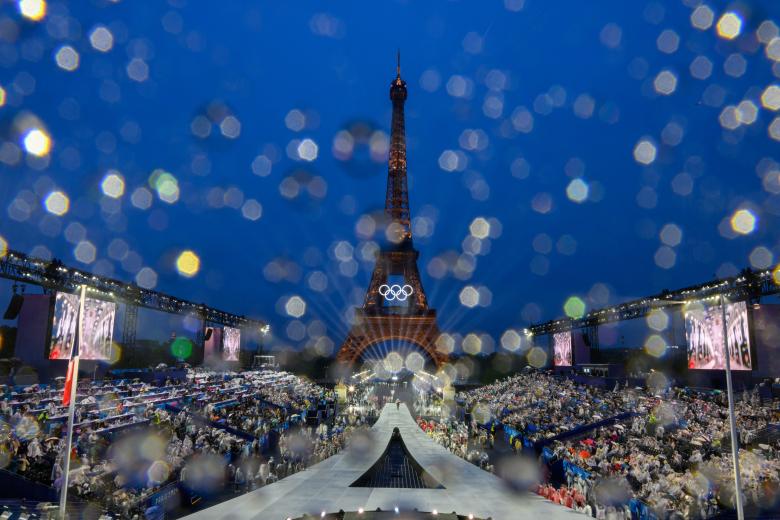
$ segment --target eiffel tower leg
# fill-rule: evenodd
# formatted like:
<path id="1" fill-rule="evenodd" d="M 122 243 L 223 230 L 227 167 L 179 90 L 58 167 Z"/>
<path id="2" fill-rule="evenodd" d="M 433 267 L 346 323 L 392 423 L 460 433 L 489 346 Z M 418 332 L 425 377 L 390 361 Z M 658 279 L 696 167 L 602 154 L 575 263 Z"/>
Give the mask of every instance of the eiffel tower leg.
<path id="1" fill-rule="evenodd" d="M 379 293 L 379 289 L 382 284 L 386 282 L 388 275 L 385 262 L 380 255 L 373 271 L 372 276 L 364 302 L 364 310 L 369 311 L 383 307 L 382 306 L 383 297 Z"/>
<path id="2" fill-rule="evenodd" d="M 428 305 L 426 296 L 423 287 L 416 262 L 415 262 L 408 266 L 407 275 L 407 283 L 413 287 L 414 292 L 415 304 L 418 309 L 427 309 Z"/>

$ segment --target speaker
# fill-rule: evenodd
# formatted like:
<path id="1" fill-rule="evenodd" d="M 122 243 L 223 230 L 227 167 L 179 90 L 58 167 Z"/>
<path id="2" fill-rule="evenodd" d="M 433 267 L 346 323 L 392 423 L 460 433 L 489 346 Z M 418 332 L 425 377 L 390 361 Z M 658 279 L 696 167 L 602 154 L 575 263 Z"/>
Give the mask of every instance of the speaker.
<path id="1" fill-rule="evenodd" d="M 17 294 L 13 294 L 10 302 L 4 314 L 3 319 L 10 320 L 16 319 L 20 312 L 24 299 L 23 295 Z"/>
<path id="2" fill-rule="evenodd" d="M 252 365 L 253 356 L 255 353 L 255 351 L 251 351 L 244 349 L 239 349 L 239 366 L 244 369 L 249 369 Z"/>
<path id="3" fill-rule="evenodd" d="M 206 341 L 210 340 L 211 337 L 213 333 L 213 328 L 211 327 L 207 327 L 209 328 L 206 328 L 204 339 Z"/>

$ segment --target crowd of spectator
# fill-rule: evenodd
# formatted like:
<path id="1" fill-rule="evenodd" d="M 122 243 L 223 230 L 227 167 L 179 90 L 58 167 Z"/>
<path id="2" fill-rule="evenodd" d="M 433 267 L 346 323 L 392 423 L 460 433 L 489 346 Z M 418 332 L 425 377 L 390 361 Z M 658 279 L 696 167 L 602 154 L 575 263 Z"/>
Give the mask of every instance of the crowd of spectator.
<path id="1" fill-rule="evenodd" d="M 472 410 L 474 420 L 479 423 L 486 423 L 497 420 L 521 433 L 526 439 L 535 442 L 564 433 L 578 426 L 612 417 L 626 410 L 626 403 L 622 393 L 605 391 L 596 387 L 579 384 L 568 378 L 552 376 L 540 371 L 533 371 L 518 374 L 474 390 L 458 394 L 459 398 L 464 401 L 467 409 Z"/>
<path id="2" fill-rule="evenodd" d="M 185 381 L 168 381 L 162 386 L 127 381 L 98 383 L 86 382 L 78 389 L 73 446 L 70 455 L 69 493 L 77 500 L 95 503 L 123 518 L 142 518 L 153 505 L 149 499 L 170 485 L 198 497 L 219 496 L 266 485 L 330 456 L 342 448 L 351 432 L 363 421 L 357 416 L 332 418 L 333 393 L 285 372 L 216 373 L 192 370 Z M 4 388 L 0 402 L 0 468 L 57 490 L 63 485 L 66 409 L 61 406 L 61 389 L 36 385 L 25 389 Z M 314 410 L 316 420 L 306 428 L 306 416 Z M 291 448 L 291 438 L 304 439 Z"/>
<path id="3" fill-rule="evenodd" d="M 537 493 L 550 501 L 586 514 L 592 516 L 592 507 L 586 502 L 586 497 L 579 488 L 564 486 L 556 487 L 549 484 L 540 484 L 536 490 Z M 620 518 L 622 520 L 627 517 L 624 516 Z M 617 510 L 613 511 L 617 514 Z M 627 518 L 631 518 L 629 515 Z"/>
<path id="4" fill-rule="evenodd" d="M 682 388 L 648 390 L 617 387 L 611 390 L 581 385 L 563 377 L 539 371 L 519 374 L 459 396 L 471 412 L 475 423 L 489 425 L 500 421 L 506 430 L 519 432 L 519 436 L 508 438 L 516 451 L 529 451 L 529 446 L 517 440 L 521 436 L 531 441 L 530 449 L 540 453 L 548 475 L 552 476 L 550 468 L 563 466 L 565 472 L 562 481 L 541 483 L 536 492 L 549 499 L 599 518 L 631 518 L 629 504 L 643 508 L 659 518 L 707 518 L 734 507 L 735 498 L 726 395 L 717 391 L 698 391 Z M 776 508 L 780 499 L 780 445 L 777 436 L 766 435 L 780 420 L 778 402 L 761 401 L 758 390 L 741 392 L 736 408 L 743 495 L 748 506 L 758 509 Z"/>
<path id="5" fill-rule="evenodd" d="M 568 485 L 578 487 L 584 494 L 589 495 L 595 512 L 627 497 L 635 498 L 646 504 L 660 518 L 707 518 L 734 506 L 733 466 L 728 431 L 728 412 L 722 394 L 705 395 L 681 389 L 677 389 L 667 397 L 640 396 L 636 399 L 635 414 L 629 421 L 592 431 L 584 438 L 556 441 L 551 447 L 554 460 L 567 460 L 585 472 L 569 471 L 566 476 Z M 776 406 L 763 406 L 755 393 L 744 396 L 736 408 L 736 415 L 741 447 L 740 458 L 743 493 L 747 504 L 759 508 L 771 507 L 777 500 L 780 489 L 780 465 L 777 442 L 759 443 L 761 431 L 780 419 Z M 598 485 L 604 481 L 613 484 L 610 492 L 600 493 Z"/>
<path id="6" fill-rule="evenodd" d="M 454 454 L 492 473 L 494 469 L 487 452 L 492 446 L 494 441 L 493 434 L 485 430 L 470 430 L 464 422 L 451 418 L 441 420 L 431 419 L 425 419 L 418 417 L 417 422 L 418 426 L 424 431 L 436 442 L 446 448 Z"/>
<path id="7" fill-rule="evenodd" d="M 229 373 L 190 370 L 185 381 L 167 381 L 161 385 L 128 381 L 86 382 L 78 391 L 69 490 L 76 499 L 95 503 L 123 518 L 141 518 L 158 505 L 153 499 L 172 486 L 188 496 L 219 499 L 273 483 L 339 453 L 356 430 L 371 424 L 382 404 L 392 397 L 376 394 L 370 384 L 349 389 L 348 400 L 338 416 L 333 414 L 333 392 L 284 372 L 257 371 Z M 456 396 L 470 414 L 463 419 L 420 417 L 416 422 L 432 439 L 452 452 L 492 473 L 496 443 L 508 442 L 514 451 L 538 455 L 545 477 L 535 490 L 545 498 L 594 517 L 618 520 L 635 517 L 639 508 L 657 518 L 710 518 L 735 505 L 727 403 L 724 393 L 680 388 L 650 390 L 617 386 L 611 389 L 583 385 L 565 377 L 540 371 L 528 371 Z M 57 490 L 63 485 L 66 409 L 61 406 L 61 389 L 36 385 L 25 389 L 3 388 L 0 403 L 0 468 Z M 756 389 L 740 393 L 736 408 L 743 495 L 748 507 L 777 510 L 780 499 L 780 435 L 769 435 L 780 421 L 779 403 L 762 399 Z"/>

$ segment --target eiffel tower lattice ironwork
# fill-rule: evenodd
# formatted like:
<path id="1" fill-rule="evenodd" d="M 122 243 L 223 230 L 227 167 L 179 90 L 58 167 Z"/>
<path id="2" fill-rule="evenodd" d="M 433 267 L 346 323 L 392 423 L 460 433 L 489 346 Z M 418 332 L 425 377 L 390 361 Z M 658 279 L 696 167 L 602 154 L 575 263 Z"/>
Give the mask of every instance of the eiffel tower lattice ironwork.
<path id="1" fill-rule="evenodd" d="M 439 368 L 449 357 L 436 346 L 439 334 L 435 309 L 429 308 L 417 265 L 419 254 L 413 245 L 407 181 L 407 171 L 404 108 L 407 93 L 406 82 L 401 78 L 399 54 L 397 75 L 391 84 L 390 93 L 393 108 L 392 116 L 385 212 L 389 222 L 386 232 L 388 244 L 379 250 L 375 266 L 363 306 L 355 309 L 355 321 L 337 356 L 338 361 L 349 363 L 357 362 L 366 350 L 373 346 L 386 342 L 405 342 L 415 345 L 424 351 Z"/>

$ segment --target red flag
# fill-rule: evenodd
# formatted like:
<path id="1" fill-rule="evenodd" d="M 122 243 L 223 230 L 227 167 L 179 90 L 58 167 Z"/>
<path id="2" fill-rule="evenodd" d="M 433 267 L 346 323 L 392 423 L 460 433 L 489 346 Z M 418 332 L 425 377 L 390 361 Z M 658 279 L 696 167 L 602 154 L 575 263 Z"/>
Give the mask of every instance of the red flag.
<path id="1" fill-rule="evenodd" d="M 68 406 L 70 402 L 72 390 L 72 384 L 74 373 L 75 362 L 75 358 L 71 357 L 68 365 L 62 402 L 63 406 Z"/>

